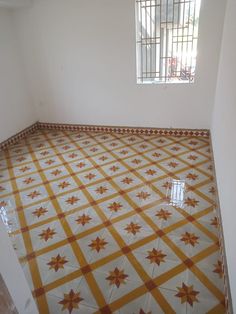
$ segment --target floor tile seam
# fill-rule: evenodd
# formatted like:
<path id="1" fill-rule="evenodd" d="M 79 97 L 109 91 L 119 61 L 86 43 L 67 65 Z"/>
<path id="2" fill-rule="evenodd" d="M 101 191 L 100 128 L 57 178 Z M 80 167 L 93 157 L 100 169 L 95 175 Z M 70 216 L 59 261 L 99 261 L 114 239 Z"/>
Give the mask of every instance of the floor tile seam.
<path id="1" fill-rule="evenodd" d="M 225 296 L 224 295 L 213 283 L 209 278 L 209 277 L 204 274 L 195 264 L 192 268 L 191 266 L 191 270 L 193 273 L 199 280 L 214 296 L 216 298 L 221 302 L 224 301 Z"/>
<path id="2" fill-rule="evenodd" d="M 23 176 L 17 176 L 8 180 L 7 180 L 4 182 L 0 182 L 0 184 L 3 183 L 7 183 L 12 180 L 15 179 L 17 180 L 18 179 L 24 178 L 39 173 L 39 171 L 36 171 Z M 76 175 L 80 175 L 79 174 L 88 172 L 94 170 L 94 166 L 89 168 L 82 171 L 77 171 L 79 172 L 73 171 L 72 173 Z M 40 183 L 39 183 L 36 185 L 27 187 L 19 190 L 21 192 L 29 190 L 35 187 L 36 187 L 40 186 L 44 184 L 44 182 Z M 135 168 L 135 170 L 141 170 L 149 166 L 151 167 L 153 164 L 153 162 L 150 162 L 150 165 L 149 163 Z M 65 178 L 70 178 L 71 176 L 70 172 L 69 174 L 62 177 L 51 180 L 50 179 L 50 183 L 53 182 L 55 182 Z M 122 176 L 129 173 L 130 171 L 131 170 L 127 170 L 112 176 L 116 178 L 117 177 Z M 96 181 L 88 184 L 87 185 L 87 186 L 92 185 L 90 186 L 97 184 L 97 181 L 101 181 L 105 179 L 100 179 Z M 11 193 L 3 194 L 2 197 L 5 197 L 10 195 L 15 192 L 14 191 Z M 115 162 L 113 160 L 112 162 L 105 164 L 99 167 L 101 167 L 106 166 Z M 66 166 L 63 164 L 53 167 L 56 168 L 63 166 Z M 47 167 L 44 171 L 43 169 L 44 172 L 48 170 Z M 160 178 L 161 178 L 165 176 L 161 176 Z M 158 179 L 160 179 L 159 178 L 155 178 Z"/>
<path id="3" fill-rule="evenodd" d="M 206 172 L 199 168 L 199 166 L 200 166 L 207 163 L 207 162 L 211 162 L 210 158 L 207 158 L 207 160 L 204 160 L 200 162 L 195 163 L 197 164 L 192 165 L 185 160 L 183 159 L 181 159 L 181 157 L 183 154 L 182 155 L 176 154 L 174 158 L 178 160 L 180 162 L 186 165 L 190 170 L 195 169 L 196 169 L 202 174 L 210 179 L 211 177 L 211 175 L 210 175 Z"/>
<path id="4" fill-rule="evenodd" d="M 61 284 L 59 284 L 63 279 L 63 282 L 68 282 L 75 279 L 78 275 L 79 277 L 80 272 L 78 269 L 71 274 L 57 280 L 44 286 L 44 287 L 47 292 L 55 288 Z M 168 279 L 164 280 L 160 283 L 160 279 L 163 275 L 166 277 L 166 272 L 165 274 L 158 276 L 153 280 L 159 282 L 155 282 L 159 285 L 162 283 L 164 283 L 172 278 L 173 277 L 168 276 L 167 275 Z M 92 270 L 96 270 L 98 268 L 96 267 L 100 267 L 101 262 L 100 260 L 90 264 Z M 196 259 L 199 261 L 198 262 L 205 258 L 205 254 L 203 257 L 201 256 L 202 252 L 201 252 L 197 254 L 191 259 Z M 185 264 L 181 262 L 181 263 L 176 266 L 177 268 L 181 267 L 185 269 L 189 269 L 188 268 Z M 113 255 L 116 255 L 115 259 L 116 257 L 117 259 L 117 253 L 120 253 L 120 256 L 124 255 L 123 254 L 122 250 L 113 253 Z M 213 247 L 214 251 L 217 249 L 215 245 L 211 247 Z M 172 269 L 167 272 L 167 273 L 172 272 L 173 272 L 173 269 Z M 95 266 L 97 264 L 99 264 L 99 266 Z M 105 262 L 108 263 L 109 263 L 109 261 Z M 179 273 L 183 271 L 181 269 L 181 271 Z M 176 274 L 173 275 L 173 276 L 174 277 Z M 105 258 L 102 259 L 106 259 L 106 256 Z M 68 278 L 69 276 L 69 280 Z"/>
<path id="5" fill-rule="evenodd" d="M 159 162 L 158 164 L 158 168 L 159 168 L 166 173 L 167 172 L 166 168 L 161 165 L 160 164 Z M 187 162 L 183 161 L 184 164 L 186 164 L 186 168 L 187 167 L 191 169 L 191 165 Z M 204 161 L 197 163 L 196 166 L 197 167 L 201 164 L 207 163 L 205 162 L 207 161 Z M 143 156 L 144 158 L 150 162 L 150 158 L 146 156 Z M 178 173 L 181 173 L 185 171 L 185 167 L 184 169 L 181 169 L 181 172 L 179 169 Z M 209 175 L 204 173 L 205 176 L 208 177 L 209 177 Z M 135 152 L 136 152 L 136 149 L 132 148 Z M 178 154 L 182 156 L 182 152 L 181 154 Z M 175 171 L 174 173 L 176 174 L 177 172 Z M 177 159 L 180 161 L 182 160 Z M 166 152 L 167 154 L 169 153 L 167 152 Z M 168 157 L 167 161 L 169 159 Z M 161 162 L 163 162 L 162 160 Z M 168 172 L 169 174 L 169 171 Z"/>
<path id="6" fill-rule="evenodd" d="M 157 145 L 157 148 L 162 150 L 162 148 L 164 152 L 169 155 L 172 154 L 168 151 L 166 151 L 166 147 L 167 148 L 172 145 L 180 144 L 181 145 L 185 148 L 187 149 L 187 151 L 181 152 L 178 154 L 176 155 L 181 156 L 187 153 L 188 152 L 190 153 L 199 149 L 209 146 L 209 143 L 207 146 L 205 142 L 205 144 L 201 146 L 196 149 L 194 149 L 182 143 L 183 140 L 178 141 L 178 142 L 173 140 L 173 142 L 172 143 L 168 143 L 165 145 L 161 146 L 161 147 Z M 198 152 L 199 154 L 208 159 L 210 158 L 204 154 L 200 152 Z M 148 143 L 150 143 L 150 140 L 147 140 Z M 151 144 L 155 145 L 157 144 L 155 144 L 151 142 Z"/>
<path id="7" fill-rule="evenodd" d="M 59 286 L 61 282 L 68 282 L 78 277 L 76 276 L 81 276 L 83 275 L 80 269 L 75 270 L 77 271 L 72 272 L 72 273 L 45 285 L 44 286 L 46 292 L 48 292 L 53 289 L 54 289 Z M 162 284 L 174 277 L 177 275 L 175 274 L 172 276 L 166 275 L 173 272 L 177 269 L 181 268 L 180 274 L 183 270 L 187 270 L 189 268 L 182 262 L 181 261 L 178 265 L 171 269 L 166 272 L 166 273 L 159 275 L 153 279 L 158 285 Z M 204 250 L 204 252 L 197 253 L 194 257 L 192 257 L 193 262 L 196 264 L 205 259 L 208 254 L 207 251 L 208 249 L 209 254 L 212 254 L 219 249 L 217 247 L 216 245 L 213 245 L 209 248 Z M 94 262 L 90 264 L 92 271 L 96 271 L 101 265 L 105 265 L 111 261 L 106 257 L 105 257 L 100 260 Z M 114 260 L 118 257 L 124 256 L 123 255 L 122 249 L 113 253 L 111 254 L 115 256 L 115 257 L 111 259 Z M 133 244 L 129 246 L 132 247 L 136 244 Z M 104 264 L 103 260 L 107 260 Z M 169 278 L 165 280 L 164 279 L 164 278 Z M 162 279 L 160 278 L 165 277 Z"/>
<path id="8" fill-rule="evenodd" d="M 165 241 L 165 242 L 171 249 L 171 247 L 172 245 L 172 250 L 173 250 L 173 246 L 174 246 L 175 250 L 174 249 L 175 255 L 176 253 L 178 257 L 179 255 L 179 257 L 183 262 L 183 256 L 185 261 L 187 258 L 180 249 L 176 246 L 175 246 L 172 241 L 170 241 L 166 235 L 166 239 L 168 239 L 168 241 Z M 157 226 L 156 227 L 155 225 L 153 230 L 155 231 L 155 230 Z M 170 246 L 170 242 L 172 242 L 171 244 L 173 244 Z M 145 221 L 147 222 L 146 218 Z M 142 214 L 146 215 L 143 213 L 142 213 Z M 182 254 L 182 258 L 181 256 Z M 140 214 L 141 216 L 141 213 Z M 150 226 L 150 223 L 149 224 Z"/>
<path id="9" fill-rule="evenodd" d="M 187 222 L 193 225 L 199 230 L 212 239 L 212 241 L 217 242 L 218 238 L 211 232 L 205 227 L 197 220 Z M 194 215 L 189 214 L 183 210 L 177 207 L 176 206 L 176 210 L 186 219 L 190 216 L 194 218 L 195 218 Z M 202 215 L 201 217 L 203 217 Z"/>
<path id="10" fill-rule="evenodd" d="M 104 304 L 106 303 L 101 291 L 100 291 L 93 275 L 89 275 L 84 275 L 84 277 L 97 303 L 100 307 L 105 305 Z M 87 261 L 77 241 L 74 241 L 69 243 L 79 263 L 82 267 L 86 265 L 88 265 Z M 61 225 L 65 232 L 68 238 L 74 236 L 69 224 L 65 220 L 62 224 L 60 219 L 60 221 Z M 60 205 L 57 201 L 57 199 L 52 200 L 58 203 L 57 205 L 60 210 L 61 214 L 63 212 Z M 48 136 L 44 133 L 45 139 Z M 66 227 L 65 229 L 65 225 L 66 223 Z M 50 186 L 47 187 L 50 188 Z"/>
<path id="11" fill-rule="evenodd" d="M 23 178 L 27 176 L 36 174 L 38 173 L 36 170 L 35 172 L 31 172 L 31 173 L 15 177 L 17 178 L 15 179 Z M 57 166 L 48 167 L 47 169 L 44 170 L 51 170 L 58 167 L 63 166 L 63 164 L 59 165 L 55 165 Z M 160 161 L 161 162 L 162 162 L 171 158 L 171 156 L 169 156 L 165 158 L 158 161 L 157 162 L 158 165 Z M 82 171 L 81 172 L 86 172 L 91 170 L 93 169 L 92 167 L 87 169 L 86 169 Z M 196 167 L 200 164 L 206 163 L 208 161 L 204 161 L 199 163 L 198 163 L 195 165 Z M 138 151 L 134 153 L 136 154 L 130 157 L 133 157 L 137 155 L 140 155 L 140 153 Z M 149 164 L 147 165 L 141 166 L 136 169 L 141 169 L 149 165 Z M 148 160 L 151 166 L 152 163 L 153 165 L 153 161 L 150 159 Z M 114 163 L 114 160 L 110 162 L 103 165 L 106 165 Z M 9 182 L 9 180 L 3 180 L 5 181 L 1 181 L 1 183 Z M 122 159 L 125 160 L 131 158 L 128 156 L 128 157 Z M 209 175 L 205 173 L 203 174 L 208 177 L 209 177 Z M 75 172 L 76 174 L 79 173 L 80 171 L 79 172 Z M 189 165 L 188 162 L 187 165 Z M 56 178 L 55 181 L 57 180 Z M 144 155 L 143 157 L 145 157 Z M 115 158 L 117 158 L 116 156 Z M 73 160 L 72 162 L 74 162 Z M 183 172 L 183 169 L 182 170 Z"/>
<path id="12" fill-rule="evenodd" d="M 39 222 L 30 226 L 29 225 L 29 230 L 31 230 L 48 223 L 48 220 L 53 221 L 58 219 L 58 215 L 56 215 L 51 217 L 46 220 Z M 65 217 L 69 216 L 72 214 L 78 213 L 90 207 L 90 204 L 89 207 L 87 203 L 79 208 L 71 209 L 72 210 L 68 211 L 65 213 Z M 154 201 L 151 203 L 143 206 L 143 210 L 145 210 L 146 206 L 148 208 L 153 206 L 155 203 L 155 201 Z M 112 221 L 114 220 L 115 222 L 123 219 L 123 215 L 120 215 L 120 216 L 113 218 Z M 13 235 L 23 232 L 19 229 L 13 232 L 12 231 Z M 97 202 L 99 206 L 101 202 Z M 111 199 L 112 200 L 114 197 L 111 198 Z M 123 214 L 126 215 L 127 213 Z M 133 210 L 130 211 L 133 212 Z"/>
<path id="13" fill-rule="evenodd" d="M 41 249 L 33 252 L 38 256 L 42 255 L 52 250 L 56 246 L 57 248 L 59 244 L 57 243 L 61 243 L 60 247 L 61 246 L 64 246 L 67 240 L 63 240 L 49 246 L 44 249 Z M 85 231 L 83 235 L 80 233 L 76 235 L 75 236 L 77 240 L 78 240 L 94 232 L 95 228 L 97 230 L 99 227 L 99 230 L 104 228 L 104 224 L 103 223 L 90 229 Z M 125 219 L 137 214 L 138 213 L 134 210 L 133 210 L 129 212 L 125 214 L 124 213 L 125 218 L 120 216 L 114 218 L 114 220 L 110 220 L 112 223 L 113 224 L 117 222 L 121 221 Z M 179 228 L 177 225 L 177 227 L 169 228 L 172 226 L 169 226 L 163 229 L 163 231 L 167 234 L 172 231 Z M 189 222 L 183 217 L 183 218 L 180 222 L 185 225 L 186 224 Z M 147 208 L 143 211 L 147 210 L 153 206 L 153 204 L 149 204 L 144 206 Z M 165 231 L 168 229 L 170 231 Z"/>
<path id="14" fill-rule="evenodd" d="M 108 230 L 110 228 L 112 230 L 112 234 L 110 230 L 110 232 L 117 243 L 120 247 L 126 244 L 114 228 L 112 224 L 110 227 L 107 227 Z M 138 262 L 133 254 L 129 253 L 131 254 L 131 259 L 129 255 L 127 255 L 130 262 L 132 266 L 133 266 L 137 273 L 141 278 L 141 281 L 143 278 L 139 275 L 140 269 L 137 268 L 136 263 L 138 263 Z M 93 206 L 99 216 L 104 220 L 106 220 L 106 216 L 101 212 L 100 211 L 100 207 L 98 210 L 96 206 L 97 205 Z M 120 188 L 116 183 L 112 181 L 111 184 L 113 187 L 114 188 L 118 191 Z M 144 271 L 143 272 L 142 276 L 148 276 L 146 279 L 147 280 L 152 280 L 144 270 L 142 267 L 140 268 Z M 164 297 L 162 298 L 161 297 L 161 293 L 159 291 L 159 299 L 162 299 L 162 302 L 164 302 Z M 98 170 L 103 174 L 103 169 L 99 168 Z M 96 162 L 92 162 L 95 163 L 96 166 Z M 137 205 L 133 204 L 134 205 L 136 206 Z M 160 306 L 162 304 L 161 302 Z M 83 150 L 82 151 L 83 153 Z M 126 195 L 127 197 L 127 194 Z M 159 301 L 160 303 L 160 300 Z"/>

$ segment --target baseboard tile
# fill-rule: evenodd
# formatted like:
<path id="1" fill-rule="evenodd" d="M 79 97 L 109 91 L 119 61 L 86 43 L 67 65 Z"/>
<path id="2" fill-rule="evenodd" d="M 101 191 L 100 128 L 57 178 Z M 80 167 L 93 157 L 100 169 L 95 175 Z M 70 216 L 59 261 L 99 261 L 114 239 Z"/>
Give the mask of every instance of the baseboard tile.
<path id="1" fill-rule="evenodd" d="M 15 144 L 24 138 L 29 134 L 33 133 L 34 131 L 38 129 L 38 122 L 35 122 L 35 123 L 19 132 L 16 134 L 12 136 L 6 140 L 0 143 L 0 150 L 3 150 L 14 144 Z"/>
<path id="2" fill-rule="evenodd" d="M 3 150 L 12 145 L 18 142 L 29 134 L 32 133 L 38 129 L 57 130 L 62 130 L 90 132 L 118 133 L 137 134 L 153 135 L 168 136 L 180 136 L 203 137 L 209 137 L 210 131 L 206 129 L 191 129 L 159 128 L 137 127 L 113 126 L 90 125 L 76 124 L 49 123 L 37 122 L 19 132 L 1 143 L 0 144 L 0 150 Z"/>
<path id="3" fill-rule="evenodd" d="M 63 130 L 78 131 L 102 132 L 109 133 L 117 133 L 140 134 L 154 135 L 175 136 L 180 136 L 209 137 L 209 130 L 205 129 L 188 129 L 156 128 L 140 127 L 110 126 L 92 125 L 72 124 L 50 123 L 39 122 L 38 125 L 39 129 Z"/>

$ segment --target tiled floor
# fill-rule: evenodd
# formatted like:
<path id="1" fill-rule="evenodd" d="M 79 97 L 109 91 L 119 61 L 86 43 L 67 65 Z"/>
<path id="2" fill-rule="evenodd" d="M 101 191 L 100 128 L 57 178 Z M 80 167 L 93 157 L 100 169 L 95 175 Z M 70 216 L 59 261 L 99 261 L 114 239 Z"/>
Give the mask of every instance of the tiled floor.
<path id="1" fill-rule="evenodd" d="M 41 130 L 30 136 L 19 144 L 11 147 L 0 155 L 0 191 L 2 212 L 6 212 L 12 241 L 41 313 L 118 313 L 122 314 L 193 313 L 225 313 L 222 264 L 219 252 L 217 207 L 215 207 L 216 189 L 213 176 L 211 155 L 208 138 L 172 137 L 50 131 Z"/>

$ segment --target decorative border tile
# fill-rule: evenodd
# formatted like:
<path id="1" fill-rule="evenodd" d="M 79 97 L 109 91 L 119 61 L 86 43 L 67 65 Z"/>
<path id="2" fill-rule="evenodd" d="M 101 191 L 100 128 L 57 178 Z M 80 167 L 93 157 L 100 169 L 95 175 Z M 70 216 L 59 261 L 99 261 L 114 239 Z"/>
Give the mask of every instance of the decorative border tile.
<path id="1" fill-rule="evenodd" d="M 38 122 L 39 129 L 63 130 L 80 131 L 100 132 L 111 133 L 116 133 L 139 134 L 152 135 L 175 136 L 186 136 L 205 137 L 209 137 L 209 130 L 205 129 L 178 129 L 158 128 L 136 127 L 109 126 L 89 125 L 71 124 L 49 123 Z"/>
<path id="2" fill-rule="evenodd" d="M 24 138 L 29 134 L 33 133 L 34 131 L 38 129 L 38 122 L 35 123 L 21 131 L 4 141 L 5 142 L 0 143 L 0 150 L 4 150 L 5 149 L 9 146 L 14 144 L 20 141 L 20 140 Z"/>
<path id="3" fill-rule="evenodd" d="M 209 137 L 210 133 L 208 129 L 179 129 L 157 128 L 133 127 L 108 126 L 89 125 L 71 124 L 51 123 L 37 122 L 23 130 L 1 143 L 0 144 L 0 150 L 4 150 L 9 146 L 16 143 L 27 136 L 29 134 L 33 132 L 38 129 L 59 130 L 82 131 L 98 132 L 111 133 L 116 133 L 139 134 L 151 135 L 172 136 L 176 136 L 176 137 L 180 136 L 203 137 Z"/>

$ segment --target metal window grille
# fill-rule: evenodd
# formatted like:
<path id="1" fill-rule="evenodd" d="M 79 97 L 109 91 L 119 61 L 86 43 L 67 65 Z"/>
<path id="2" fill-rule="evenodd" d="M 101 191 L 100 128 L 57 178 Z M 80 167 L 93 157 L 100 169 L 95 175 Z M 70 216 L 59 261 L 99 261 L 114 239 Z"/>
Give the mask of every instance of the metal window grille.
<path id="1" fill-rule="evenodd" d="M 136 0 L 136 36 L 137 58 L 137 83 L 173 83 L 194 82 L 196 66 L 199 19 L 201 0 Z"/>

